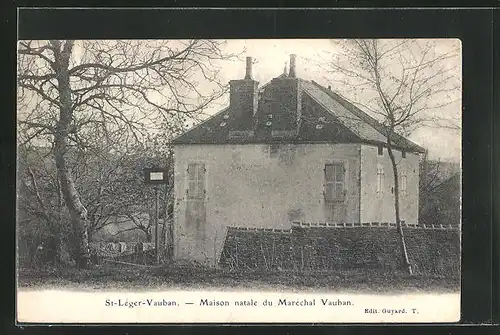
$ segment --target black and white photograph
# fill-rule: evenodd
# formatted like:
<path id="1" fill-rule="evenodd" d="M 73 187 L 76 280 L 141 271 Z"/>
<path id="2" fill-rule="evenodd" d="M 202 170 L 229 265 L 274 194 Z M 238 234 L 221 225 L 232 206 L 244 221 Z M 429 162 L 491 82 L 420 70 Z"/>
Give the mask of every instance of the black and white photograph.
<path id="1" fill-rule="evenodd" d="M 246 323 L 258 322 L 295 323 L 384 323 L 455 322 L 460 320 L 462 161 L 462 46 L 459 38 L 395 39 L 270 39 L 18 40 L 17 49 L 17 184 L 16 214 L 17 318 L 19 322 L 58 323 Z"/>

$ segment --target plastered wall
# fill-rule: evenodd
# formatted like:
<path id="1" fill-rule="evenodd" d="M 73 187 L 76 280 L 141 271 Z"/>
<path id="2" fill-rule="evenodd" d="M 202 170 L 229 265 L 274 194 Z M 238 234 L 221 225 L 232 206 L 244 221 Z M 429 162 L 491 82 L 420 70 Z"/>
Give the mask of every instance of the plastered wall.
<path id="1" fill-rule="evenodd" d="M 175 200 L 174 255 L 176 259 L 193 260 L 210 265 L 215 265 L 221 250 L 227 226 L 266 228 L 290 228 L 292 221 L 324 222 L 329 218 L 349 222 L 356 222 L 360 220 L 359 194 L 360 144 L 307 144 L 271 146 L 263 144 L 246 144 L 244 145 L 175 145 Z M 332 208 L 325 204 L 323 192 L 324 174 L 324 165 L 339 160 L 345 163 L 346 171 L 346 201 L 342 204 L 338 204 Z M 186 196 L 188 163 L 204 162 L 206 169 L 205 184 L 206 192 L 203 206 L 189 204 Z M 193 216 L 185 211 L 189 208 L 195 208 L 205 212 L 196 216 L 203 218 L 204 222 L 197 221 L 195 225 L 187 221 Z"/>
<path id="2" fill-rule="evenodd" d="M 377 146 L 361 145 L 361 222 L 395 222 L 394 197 L 393 189 L 394 185 L 393 171 L 387 149 L 383 148 L 383 155 L 378 155 L 378 150 Z M 399 175 L 399 183 L 401 191 L 401 174 L 406 173 L 407 183 L 407 191 L 400 193 L 400 213 L 401 219 L 407 223 L 414 224 L 418 223 L 419 159 L 418 154 L 406 153 L 406 158 L 402 158 L 401 151 L 393 150 L 397 164 Z M 384 172 L 384 179 L 382 192 L 377 194 L 377 167 L 382 167 Z"/>

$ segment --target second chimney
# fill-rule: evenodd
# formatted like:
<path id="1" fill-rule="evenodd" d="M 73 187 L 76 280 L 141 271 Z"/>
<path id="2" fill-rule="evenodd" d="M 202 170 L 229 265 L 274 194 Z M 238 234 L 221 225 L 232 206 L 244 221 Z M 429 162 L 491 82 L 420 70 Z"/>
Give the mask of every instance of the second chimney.
<path id="1" fill-rule="evenodd" d="M 289 73 L 289 77 L 293 77 L 292 78 L 296 77 L 296 56 L 295 54 L 291 54 L 290 57 L 290 64 Z"/>
<path id="2" fill-rule="evenodd" d="M 253 119 L 258 107 L 258 82 L 252 79 L 252 71 L 253 57 L 246 57 L 246 71 L 244 79 L 230 80 L 230 105 L 233 115 L 237 116 L 240 121 L 240 124 L 236 126 L 235 130 L 250 130 L 253 126 Z"/>
<path id="3" fill-rule="evenodd" d="M 252 65 L 253 61 L 252 57 L 246 57 L 246 73 L 244 79 L 252 79 Z"/>

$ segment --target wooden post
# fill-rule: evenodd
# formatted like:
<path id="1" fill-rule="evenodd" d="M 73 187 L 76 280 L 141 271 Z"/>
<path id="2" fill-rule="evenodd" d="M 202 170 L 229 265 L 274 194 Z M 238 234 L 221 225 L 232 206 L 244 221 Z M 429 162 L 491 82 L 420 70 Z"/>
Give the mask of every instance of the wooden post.
<path id="1" fill-rule="evenodd" d="M 159 187 L 155 186 L 155 250 L 156 264 L 160 263 L 159 242 L 159 235 L 158 231 L 159 225 L 159 195 L 158 188 Z"/>

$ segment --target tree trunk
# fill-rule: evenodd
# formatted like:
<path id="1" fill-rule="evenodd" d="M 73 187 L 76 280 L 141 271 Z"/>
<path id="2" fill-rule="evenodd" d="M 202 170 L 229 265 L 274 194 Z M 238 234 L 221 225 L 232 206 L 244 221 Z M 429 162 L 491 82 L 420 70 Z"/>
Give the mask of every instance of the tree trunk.
<path id="1" fill-rule="evenodd" d="M 83 269 L 88 268 L 90 264 L 90 253 L 88 231 L 88 224 L 87 211 L 80 199 L 80 196 L 76 189 L 71 173 L 67 167 L 66 156 L 68 141 L 69 130 L 73 117 L 70 81 L 69 78 L 69 61 L 71 54 L 73 45 L 73 41 L 67 41 L 62 44 L 58 41 L 51 41 L 54 48 L 54 62 L 53 66 L 57 76 L 59 99 L 59 118 L 54 136 L 54 156 L 63 197 L 70 214 L 73 232 L 77 240 L 75 260 L 78 268 Z"/>
<path id="2" fill-rule="evenodd" d="M 400 216 L 399 195 L 398 171 L 397 166 L 391 144 L 390 140 L 387 141 L 388 147 L 388 152 L 391 162 L 393 172 L 394 184 L 394 204 L 396 223 L 401 242 L 402 263 L 403 267 L 407 270 L 410 275 L 413 275 L 412 268 L 408 258 L 407 250 L 405 240 L 404 233 L 402 228 Z"/>
<path id="3" fill-rule="evenodd" d="M 146 228 L 143 230 L 146 235 L 146 239 L 148 243 L 151 243 L 153 240 L 152 233 L 150 228 Z"/>

